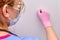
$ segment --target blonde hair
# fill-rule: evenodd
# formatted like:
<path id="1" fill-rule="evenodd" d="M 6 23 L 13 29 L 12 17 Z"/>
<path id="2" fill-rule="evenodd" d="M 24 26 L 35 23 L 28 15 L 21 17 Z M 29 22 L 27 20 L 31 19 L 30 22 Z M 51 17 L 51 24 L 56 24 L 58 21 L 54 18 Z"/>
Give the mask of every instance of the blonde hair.
<path id="1" fill-rule="evenodd" d="M 0 0 L 0 25 L 4 26 L 3 25 L 7 23 L 3 20 L 7 20 L 5 19 L 4 18 L 2 14 L 2 7 L 6 4 L 7 4 L 12 7 L 13 7 L 14 3 L 15 0 Z M 20 8 L 22 9 L 24 5 L 23 1 L 22 0 L 20 1 L 21 3 L 21 7 Z M 5 23 L 4 24 L 4 22 L 5 22 Z"/>

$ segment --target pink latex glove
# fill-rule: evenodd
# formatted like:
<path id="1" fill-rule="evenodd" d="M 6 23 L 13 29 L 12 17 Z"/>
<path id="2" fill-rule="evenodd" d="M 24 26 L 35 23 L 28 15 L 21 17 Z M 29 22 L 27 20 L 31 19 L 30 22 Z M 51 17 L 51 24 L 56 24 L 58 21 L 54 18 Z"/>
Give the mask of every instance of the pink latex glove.
<path id="1" fill-rule="evenodd" d="M 46 29 L 46 27 L 48 27 L 52 26 L 50 22 L 50 15 L 48 14 L 49 13 L 42 10 L 38 10 L 38 16 L 41 21 Z"/>

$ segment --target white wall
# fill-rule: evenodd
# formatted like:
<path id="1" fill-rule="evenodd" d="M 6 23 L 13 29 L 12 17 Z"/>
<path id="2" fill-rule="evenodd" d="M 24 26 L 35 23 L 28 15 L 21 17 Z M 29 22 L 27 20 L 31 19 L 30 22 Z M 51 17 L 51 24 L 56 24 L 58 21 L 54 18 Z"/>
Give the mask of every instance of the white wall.
<path id="1" fill-rule="evenodd" d="M 59 31 L 60 27 L 60 8 L 59 4 L 60 6 L 59 2 L 60 4 L 59 0 L 24 0 L 26 6 L 25 9 L 24 13 L 22 14 L 19 21 L 15 26 L 16 27 L 11 27 L 10 30 L 14 33 L 15 33 L 20 36 L 31 36 L 40 38 L 40 40 L 46 40 L 46 36 L 45 31 L 43 28 L 43 27 L 40 22 L 37 16 L 37 11 L 40 7 L 41 8 L 49 12 L 50 12 L 52 24 L 53 24 L 54 29 L 60 39 L 60 29 Z"/>

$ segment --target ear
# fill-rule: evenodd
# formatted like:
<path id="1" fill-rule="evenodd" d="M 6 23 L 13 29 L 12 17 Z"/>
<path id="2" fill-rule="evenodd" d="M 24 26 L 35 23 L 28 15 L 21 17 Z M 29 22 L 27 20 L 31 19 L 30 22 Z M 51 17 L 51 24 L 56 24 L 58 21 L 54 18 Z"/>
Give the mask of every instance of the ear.
<path id="1" fill-rule="evenodd" d="M 3 14 L 5 17 L 9 17 L 9 13 L 7 13 L 7 7 L 8 5 L 7 4 L 3 6 Z"/>

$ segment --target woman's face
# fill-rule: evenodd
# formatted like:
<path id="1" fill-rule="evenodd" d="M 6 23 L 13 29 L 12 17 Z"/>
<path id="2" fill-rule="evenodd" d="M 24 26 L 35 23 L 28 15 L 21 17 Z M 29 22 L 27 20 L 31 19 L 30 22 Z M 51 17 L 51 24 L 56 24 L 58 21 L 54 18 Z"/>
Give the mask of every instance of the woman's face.
<path id="1" fill-rule="evenodd" d="M 18 5 L 20 1 L 19 0 L 15 0 L 14 3 L 13 7 L 9 7 L 8 10 L 9 16 L 12 20 L 13 19 L 17 16 L 19 11 L 20 11 L 18 7 Z M 19 6 L 20 6 L 20 5 L 19 4 Z"/>
<path id="2" fill-rule="evenodd" d="M 12 6 L 7 5 L 6 7 L 6 4 L 3 8 L 3 13 L 5 18 L 7 18 L 8 25 L 10 23 L 10 19 L 11 20 L 15 19 L 18 15 L 21 9 L 20 10 L 21 6 L 22 5 L 23 6 L 21 3 L 20 1 L 22 0 L 14 0 L 14 5 Z"/>

